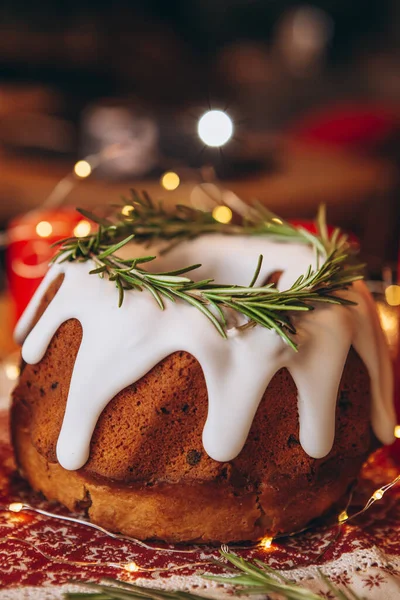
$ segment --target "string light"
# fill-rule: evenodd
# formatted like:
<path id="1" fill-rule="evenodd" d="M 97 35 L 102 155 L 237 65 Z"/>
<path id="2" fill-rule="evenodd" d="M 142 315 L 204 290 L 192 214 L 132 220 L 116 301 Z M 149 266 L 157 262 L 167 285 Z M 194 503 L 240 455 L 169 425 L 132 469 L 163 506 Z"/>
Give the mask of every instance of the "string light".
<path id="1" fill-rule="evenodd" d="M 384 492 L 380 489 L 379 489 L 375 491 L 372 497 L 373 497 L 374 500 L 379 500 L 383 498 Z"/>
<path id="2" fill-rule="evenodd" d="M 79 160 L 74 166 L 73 170 L 75 175 L 79 178 L 82 179 L 86 178 L 91 175 L 92 169 L 92 168 L 89 162 L 85 160 Z"/>
<path id="3" fill-rule="evenodd" d="M 18 378 L 20 373 L 20 369 L 17 365 L 13 364 L 6 364 L 5 367 L 5 373 L 7 378 L 11 381 L 16 381 Z"/>
<path id="4" fill-rule="evenodd" d="M 17 513 L 24 509 L 24 504 L 17 502 L 13 502 L 8 506 L 8 510 L 12 512 Z"/>
<path id="5" fill-rule="evenodd" d="M 232 219 L 233 214 L 231 209 L 229 207 L 225 206 L 217 206 L 213 209 L 212 214 L 213 218 L 218 222 L 224 224 L 230 223 Z"/>
<path id="6" fill-rule="evenodd" d="M 122 208 L 121 212 L 123 216 L 127 217 L 131 217 L 133 212 L 134 212 L 134 207 L 131 205 L 126 205 Z"/>
<path id="7" fill-rule="evenodd" d="M 399 306 L 400 304 L 400 285 L 389 285 L 385 290 L 385 296 L 387 304 L 391 306 Z"/>
<path id="8" fill-rule="evenodd" d="M 342 523 L 348 520 L 349 519 L 349 515 L 348 514 L 345 510 L 341 512 L 338 517 L 338 522 L 341 523 Z"/>
<path id="9" fill-rule="evenodd" d="M 381 500 L 386 492 L 392 488 L 400 482 L 400 474 L 397 477 L 387 484 L 376 490 L 374 492 L 362 509 L 350 516 L 348 515 L 346 511 L 343 511 L 339 514 L 338 519 L 339 524 L 341 524 L 345 521 L 351 520 L 359 516 L 364 513 L 377 501 Z"/>
<path id="10" fill-rule="evenodd" d="M 400 425 L 396 425 L 394 429 L 394 434 L 395 438 L 400 439 Z"/>
<path id="11" fill-rule="evenodd" d="M 0 510 L 5 510 L 14 513 L 19 513 L 22 511 L 30 511 L 40 515 L 64 521 L 75 523 L 98 531 L 114 539 L 131 542 L 149 550 L 161 552 L 180 554 L 192 554 L 199 551 L 198 547 L 187 549 L 158 547 L 147 544 L 138 539 L 111 532 L 100 526 L 82 519 L 57 514 L 30 506 L 30 505 L 19 502 L 13 502 L 5 506 L 0 506 Z M 127 563 L 104 563 L 80 562 L 56 559 L 48 555 L 32 544 L 24 540 L 8 536 L 3 540 L 14 540 L 28 545 L 36 550 L 49 560 L 53 562 L 66 564 L 84 566 L 112 566 L 116 568 L 120 568 L 132 573 L 139 571 L 156 572 L 177 570 L 212 563 L 190 563 L 174 567 L 160 568 L 145 568 L 133 562 Z M 371 506 L 375 502 L 382 499 L 385 493 L 400 482 L 400 474 L 395 479 L 375 491 L 361 510 L 350 516 L 346 509 L 341 512 L 338 517 L 338 521 L 339 527 L 351 520 L 367 511 Z M 271 549 L 274 538 L 266 537 L 254 546 L 266 549 Z M 241 549 L 240 546 L 235 549 Z"/>
<path id="12" fill-rule="evenodd" d="M 163 174 L 160 181 L 161 185 L 165 190 L 170 191 L 177 189 L 180 183 L 180 179 L 177 173 L 170 171 L 172 172 L 167 172 Z"/>
<path id="13" fill-rule="evenodd" d="M 91 224 L 90 222 L 86 220 L 81 220 L 76 226 L 73 231 L 75 237 L 85 237 L 89 235 L 91 231 Z"/>
<path id="14" fill-rule="evenodd" d="M 201 140 L 207 145 L 211 147 L 220 147 L 227 143 L 232 136 L 233 132 L 233 123 L 230 117 L 225 112 L 218 110 L 212 110 L 205 113 L 200 119 L 198 123 L 198 134 Z"/>
<path id="15" fill-rule="evenodd" d="M 40 221 L 36 226 L 36 232 L 39 237 L 43 237 L 44 238 L 48 237 L 52 234 L 53 230 L 53 226 L 47 221 Z"/>
<path id="16" fill-rule="evenodd" d="M 139 567 L 135 562 L 131 562 L 124 565 L 123 569 L 131 573 L 139 571 Z"/>

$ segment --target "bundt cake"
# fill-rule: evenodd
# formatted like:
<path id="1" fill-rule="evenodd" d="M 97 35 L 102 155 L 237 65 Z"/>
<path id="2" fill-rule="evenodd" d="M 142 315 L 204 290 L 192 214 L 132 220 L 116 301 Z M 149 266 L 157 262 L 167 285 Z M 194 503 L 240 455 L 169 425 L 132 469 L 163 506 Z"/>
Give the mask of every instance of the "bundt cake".
<path id="1" fill-rule="evenodd" d="M 392 376 L 390 360 L 372 300 L 363 282 L 357 281 L 344 294 L 357 305 L 320 304 L 313 310 L 295 315 L 297 353 L 275 331 L 259 326 L 245 329 L 237 313 L 227 311 L 228 339 L 224 339 L 200 311 L 181 301 L 167 303 L 163 312 L 148 292 L 127 291 L 122 306 L 118 308 L 114 282 L 87 273 L 94 267 L 90 261 L 54 263 L 16 328 L 16 337 L 22 345 L 22 370 L 12 403 L 12 435 L 19 470 L 35 489 L 72 509 L 87 508 L 89 519 L 111 530 L 142 539 L 159 539 L 171 542 L 227 542 L 258 539 L 297 531 L 339 504 L 371 451 L 382 443 L 392 443 L 395 421 L 392 399 Z M 157 269 L 173 269 L 185 262 L 202 262 L 197 276 L 247 286 L 260 253 L 266 257 L 257 280 L 262 283 L 278 272 L 278 289 L 287 289 L 316 260 L 312 249 L 304 244 L 276 242 L 264 237 L 212 235 L 183 242 L 156 262 Z"/>

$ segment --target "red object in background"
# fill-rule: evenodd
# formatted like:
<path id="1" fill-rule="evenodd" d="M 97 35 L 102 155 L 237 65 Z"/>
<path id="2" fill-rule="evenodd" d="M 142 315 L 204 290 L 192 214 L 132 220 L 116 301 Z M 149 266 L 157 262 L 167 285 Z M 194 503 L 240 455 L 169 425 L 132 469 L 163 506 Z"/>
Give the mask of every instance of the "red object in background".
<path id="1" fill-rule="evenodd" d="M 56 210 L 39 210 L 30 212 L 13 220 L 10 224 L 8 230 L 9 242 L 7 252 L 7 274 L 9 287 L 15 308 L 15 319 L 19 318 L 47 271 L 49 263 L 55 251 L 51 244 L 64 238 L 74 235 L 74 230 L 78 224 L 84 220 L 82 216 L 73 209 L 60 209 Z"/>
<path id="2" fill-rule="evenodd" d="M 343 105 L 330 106 L 306 116 L 288 132 L 289 137 L 297 141 L 328 146 L 347 148 L 363 152 L 372 150 L 382 144 L 391 137 L 393 133 L 400 130 L 400 120 L 394 110 L 379 105 L 351 104 L 341 104 Z"/>
<path id="3" fill-rule="evenodd" d="M 315 222 L 310 220 L 293 219 L 289 219 L 290 224 L 296 227 L 301 227 L 314 234 L 317 233 L 317 230 Z M 359 245 L 359 241 L 358 237 L 354 234 L 347 231 L 343 231 L 348 237 L 348 241 L 353 247 L 357 248 Z M 335 226 L 327 225 L 328 233 L 330 237 L 335 230 Z"/>

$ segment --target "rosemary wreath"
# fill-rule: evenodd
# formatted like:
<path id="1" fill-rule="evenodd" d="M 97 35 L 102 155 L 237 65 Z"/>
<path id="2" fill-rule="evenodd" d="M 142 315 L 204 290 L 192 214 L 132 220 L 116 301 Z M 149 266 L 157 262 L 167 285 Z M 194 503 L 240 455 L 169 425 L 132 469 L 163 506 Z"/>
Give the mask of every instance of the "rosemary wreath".
<path id="1" fill-rule="evenodd" d="M 52 262 L 93 260 L 95 267 L 90 273 L 114 281 L 119 293 L 119 307 L 123 302 L 126 290 L 149 291 L 161 309 L 165 309 L 165 300 L 182 300 L 201 311 L 213 324 L 223 337 L 227 337 L 227 324 L 224 309 L 231 309 L 246 316 L 248 320 L 241 328 L 245 329 L 257 324 L 276 331 L 293 349 L 297 350 L 296 342 L 289 336 L 297 334 L 291 318 L 291 312 L 311 311 L 316 303 L 328 303 L 345 305 L 354 304 L 336 293 L 349 287 L 351 283 L 363 277 L 361 272 L 363 265 L 353 263 L 351 247 L 345 234 L 337 229 L 329 236 L 324 206 L 320 207 L 316 221 L 316 234 L 312 233 L 301 227 L 296 227 L 279 218 L 259 203 L 249 206 L 243 204 L 233 223 L 223 224 L 215 220 L 211 213 L 180 205 L 171 213 L 166 211 L 161 203 L 155 204 L 145 191 L 140 195 L 132 190 L 132 196 L 121 205 L 113 207 L 113 213 L 110 218 L 101 218 L 83 209 L 77 209 L 82 215 L 98 225 L 97 232 L 82 238 L 71 237 L 58 242 L 59 247 Z M 259 287 L 255 286 L 261 267 L 263 258 L 261 254 L 249 286 L 220 285 L 211 279 L 196 281 L 187 276 L 201 265 L 190 265 L 177 270 L 155 273 L 146 270 L 143 265 L 156 259 L 155 255 L 138 258 L 121 258 L 117 252 L 126 244 L 134 242 L 150 246 L 153 242 L 163 240 L 168 243 L 164 252 L 184 240 L 192 239 L 204 233 L 220 233 L 230 235 L 245 235 L 268 236 L 281 241 L 304 243 L 312 246 L 316 254 L 316 269 L 310 267 L 288 290 L 280 291 L 271 283 Z"/>

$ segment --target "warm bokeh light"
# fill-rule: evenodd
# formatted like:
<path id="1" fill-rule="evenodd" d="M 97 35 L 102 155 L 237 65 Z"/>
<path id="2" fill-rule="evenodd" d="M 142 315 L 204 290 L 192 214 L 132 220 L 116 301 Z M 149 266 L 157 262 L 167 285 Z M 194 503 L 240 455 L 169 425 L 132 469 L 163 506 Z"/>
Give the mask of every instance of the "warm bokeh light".
<path id="1" fill-rule="evenodd" d="M 160 182 L 162 187 L 166 190 L 171 191 L 176 190 L 180 183 L 180 179 L 177 173 L 173 172 L 166 172 L 166 173 L 162 175 Z"/>
<path id="2" fill-rule="evenodd" d="M 88 177 L 91 173 L 92 172 L 92 168 L 90 164 L 85 160 L 80 160 L 75 164 L 74 168 L 74 172 L 76 176 L 80 178 L 84 178 Z"/>
<path id="3" fill-rule="evenodd" d="M 218 206 L 213 209 L 212 214 L 213 218 L 218 222 L 223 224 L 227 224 L 228 223 L 232 220 L 232 211 L 229 207 L 225 206 Z"/>
<path id="4" fill-rule="evenodd" d="M 53 230 L 53 226 L 47 221 L 42 221 L 38 223 L 36 227 L 36 231 L 37 235 L 44 238 L 48 237 L 52 234 Z"/>
<path id="5" fill-rule="evenodd" d="M 90 222 L 86 220 L 81 220 L 76 226 L 73 231 L 75 237 L 85 237 L 89 235 L 91 231 L 91 224 Z"/>
<path id="6" fill-rule="evenodd" d="M 400 439 L 400 425 L 396 425 L 394 429 L 394 436 L 398 439 Z"/>
<path id="7" fill-rule="evenodd" d="M 283 222 L 280 218 L 276 217 L 274 217 L 271 219 L 274 223 L 282 225 L 283 223 Z"/>
<path id="8" fill-rule="evenodd" d="M 342 523 L 348 520 L 349 516 L 348 517 L 347 511 L 344 510 L 339 514 L 338 519 L 339 523 Z"/>
<path id="9" fill-rule="evenodd" d="M 14 502 L 9 505 L 8 509 L 12 512 L 18 513 L 19 512 L 22 510 L 24 505 L 23 504 L 18 502 Z"/>
<path id="10" fill-rule="evenodd" d="M 138 565 L 136 563 L 132 562 L 128 563 L 124 566 L 124 568 L 125 570 L 129 572 L 137 572 L 139 569 Z"/>
<path id="11" fill-rule="evenodd" d="M 399 306 L 400 304 L 400 285 L 389 285 L 385 290 L 385 296 L 387 303 L 391 306 Z"/>
<path id="12" fill-rule="evenodd" d="M 381 489 L 379 489 L 375 491 L 372 497 L 373 497 L 374 500 L 378 500 L 382 499 L 383 495 L 384 495 L 384 491 Z"/>
<path id="13" fill-rule="evenodd" d="M 273 539 L 272 537 L 266 537 L 262 539 L 260 543 L 261 546 L 266 549 L 270 549 L 272 545 Z"/>
<path id="14" fill-rule="evenodd" d="M 132 214 L 134 211 L 134 207 L 131 205 L 126 205 L 122 208 L 121 212 L 123 216 L 128 217 L 132 216 Z"/>
<path id="15" fill-rule="evenodd" d="M 388 343 L 389 349 L 393 357 L 396 357 L 399 339 L 399 322 L 396 308 L 389 306 L 387 302 L 379 300 L 376 303 L 376 307 L 381 325 Z"/>
<path id="16" fill-rule="evenodd" d="M 207 145 L 211 147 L 220 147 L 227 143 L 232 136 L 233 132 L 233 123 L 230 117 L 225 112 L 218 110 L 211 110 L 204 114 L 200 119 L 198 123 L 198 134 L 201 140 Z"/>
<path id="17" fill-rule="evenodd" d="M 13 364 L 6 364 L 5 367 L 5 372 L 6 376 L 10 381 L 14 381 L 18 379 L 20 373 L 20 369 L 17 365 Z"/>

